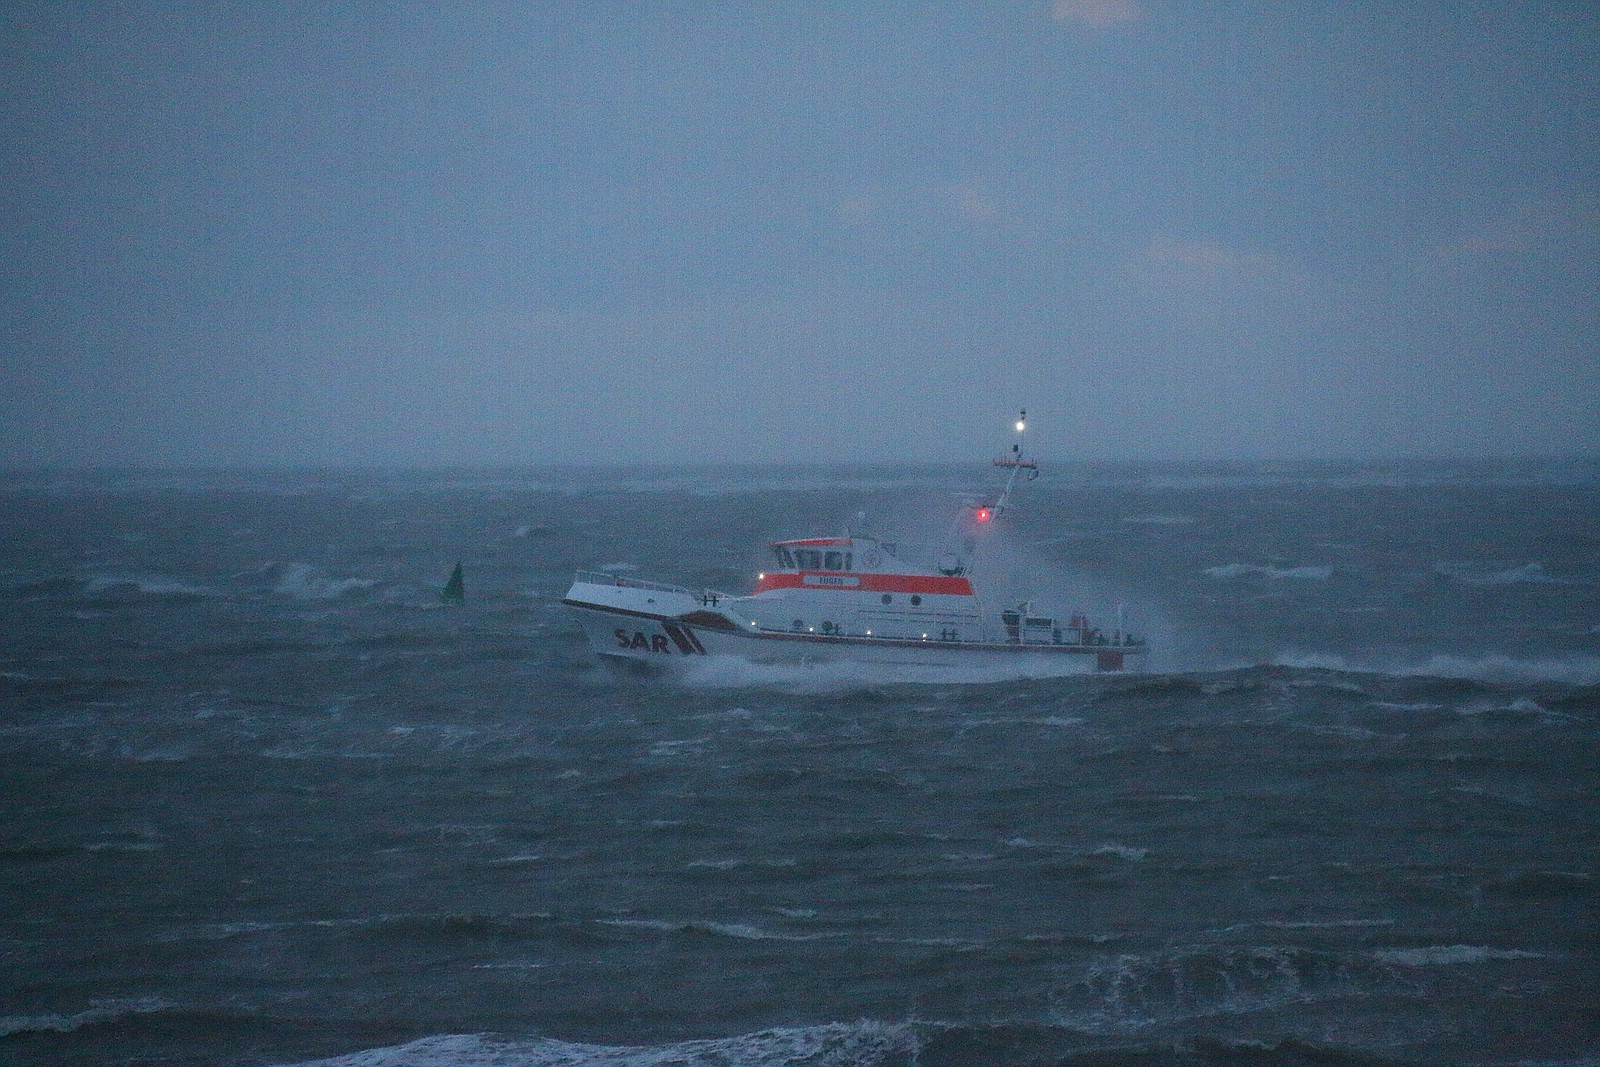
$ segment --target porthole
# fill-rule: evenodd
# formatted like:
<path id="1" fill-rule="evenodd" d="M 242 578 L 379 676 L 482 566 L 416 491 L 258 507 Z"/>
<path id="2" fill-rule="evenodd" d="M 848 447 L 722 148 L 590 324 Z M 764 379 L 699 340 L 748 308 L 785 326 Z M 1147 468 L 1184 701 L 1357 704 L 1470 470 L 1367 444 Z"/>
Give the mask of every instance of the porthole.
<path id="1" fill-rule="evenodd" d="M 912 595 L 910 601 L 913 606 L 920 606 L 922 602 L 922 599 L 920 595 Z"/>
<path id="2" fill-rule="evenodd" d="M 886 605 L 891 603 L 893 598 L 890 594 L 884 593 L 881 598 L 881 602 Z"/>

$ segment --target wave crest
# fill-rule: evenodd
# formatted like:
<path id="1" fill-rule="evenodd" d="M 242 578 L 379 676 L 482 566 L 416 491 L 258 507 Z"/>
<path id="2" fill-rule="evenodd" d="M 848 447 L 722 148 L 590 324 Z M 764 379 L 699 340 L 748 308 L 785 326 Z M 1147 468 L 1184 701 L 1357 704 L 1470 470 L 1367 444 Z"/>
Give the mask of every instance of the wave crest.
<path id="1" fill-rule="evenodd" d="M 1419 663 L 1395 665 L 1373 665 L 1356 662 L 1337 654 L 1291 652 L 1273 657 L 1274 665 L 1291 668 L 1377 674 L 1408 678 L 1435 678 L 1494 683 L 1549 683 L 1578 686 L 1600 685 L 1600 655 L 1578 654 L 1556 657 L 1522 658 L 1496 653 L 1473 655 L 1436 654 Z"/>
<path id="2" fill-rule="evenodd" d="M 1231 563 L 1204 569 L 1208 577 L 1225 580 L 1249 577 L 1262 577 L 1274 579 L 1326 580 L 1334 576 L 1336 569 L 1333 565 L 1312 565 L 1293 567 L 1280 567 L 1265 565 L 1238 563 Z"/>
<path id="3" fill-rule="evenodd" d="M 134 998 L 136 999 L 96 1001 L 88 1008 L 75 1013 L 51 1013 L 0 1017 L 0 1038 L 32 1033 L 67 1033 L 136 1015 L 160 1013 L 171 1009 L 173 1004 L 153 998 Z"/>
<path id="4" fill-rule="evenodd" d="M 483 1034 L 441 1035 L 387 1048 L 373 1049 L 305 1063 L 298 1067 L 502 1067 L 511 1062 L 523 1067 L 717 1067 L 895 1067 L 912 1064 L 922 1045 L 914 1029 L 907 1025 L 862 1021 L 765 1030 L 733 1037 L 696 1040 L 651 1046 L 609 1046 L 573 1043 L 549 1038 L 515 1039 Z"/>
<path id="5" fill-rule="evenodd" d="M 353 593 L 372 588 L 378 583 L 374 579 L 351 578 L 337 579 L 329 577 L 321 569 L 306 563 L 290 563 L 285 566 L 273 591 L 277 594 L 305 600 L 327 600 L 340 599 Z"/>

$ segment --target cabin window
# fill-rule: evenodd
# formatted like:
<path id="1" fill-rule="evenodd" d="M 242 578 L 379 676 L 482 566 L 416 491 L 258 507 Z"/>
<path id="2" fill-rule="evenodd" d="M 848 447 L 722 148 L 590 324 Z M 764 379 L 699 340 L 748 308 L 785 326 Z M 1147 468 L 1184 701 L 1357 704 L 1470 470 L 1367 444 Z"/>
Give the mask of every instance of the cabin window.
<path id="1" fill-rule="evenodd" d="M 815 549 L 796 549 L 795 554 L 799 568 L 803 570 L 822 570 L 822 553 Z"/>
<path id="2" fill-rule="evenodd" d="M 825 556 L 825 569 L 832 571 L 843 570 L 844 554 L 839 551 L 835 550 L 833 551 L 828 551 Z"/>

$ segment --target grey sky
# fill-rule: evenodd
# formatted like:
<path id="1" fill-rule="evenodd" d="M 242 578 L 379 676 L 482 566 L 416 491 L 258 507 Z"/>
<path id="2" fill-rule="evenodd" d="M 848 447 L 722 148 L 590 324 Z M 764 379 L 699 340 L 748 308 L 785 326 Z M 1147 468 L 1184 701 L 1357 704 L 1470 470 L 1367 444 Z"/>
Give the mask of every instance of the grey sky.
<path id="1" fill-rule="evenodd" d="M 1147 0 L 1028 0 L 920 5 L 708 3 L 384 4 L 10 4 L 0 16 L 1 463 L 404 463 L 968 458 L 997 448 L 1013 409 L 1028 406 L 1042 453 L 1053 456 L 1219 457 L 1600 452 L 1600 17 L 1589 3 L 1184 4 Z"/>

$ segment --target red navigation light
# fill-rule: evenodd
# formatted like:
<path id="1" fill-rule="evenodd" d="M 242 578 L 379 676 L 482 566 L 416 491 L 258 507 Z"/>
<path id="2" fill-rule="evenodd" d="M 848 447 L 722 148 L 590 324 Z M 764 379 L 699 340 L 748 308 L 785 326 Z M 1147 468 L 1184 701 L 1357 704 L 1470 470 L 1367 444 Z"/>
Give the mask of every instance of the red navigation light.
<path id="1" fill-rule="evenodd" d="M 990 521 L 992 514 L 991 509 L 984 507 L 979 507 L 976 512 L 976 519 L 980 522 L 986 522 Z"/>

